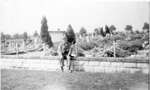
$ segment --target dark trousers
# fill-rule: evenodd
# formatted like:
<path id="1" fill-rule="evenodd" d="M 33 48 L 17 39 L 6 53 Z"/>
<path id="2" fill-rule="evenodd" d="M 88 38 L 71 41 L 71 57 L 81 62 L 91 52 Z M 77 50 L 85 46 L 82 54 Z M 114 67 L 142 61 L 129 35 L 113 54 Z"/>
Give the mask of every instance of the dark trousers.
<path id="1" fill-rule="evenodd" d="M 62 55 L 62 56 L 60 60 L 60 67 L 63 68 L 64 66 L 64 60 L 67 60 L 67 64 L 68 70 L 71 70 L 72 68 L 72 62 L 73 56 L 67 55 Z"/>

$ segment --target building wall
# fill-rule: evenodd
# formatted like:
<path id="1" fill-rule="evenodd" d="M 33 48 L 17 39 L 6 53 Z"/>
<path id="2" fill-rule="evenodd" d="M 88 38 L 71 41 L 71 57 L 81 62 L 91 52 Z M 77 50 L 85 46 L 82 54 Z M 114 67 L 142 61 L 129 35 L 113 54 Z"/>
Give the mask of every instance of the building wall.
<path id="1" fill-rule="evenodd" d="M 62 40 L 64 36 L 64 31 L 49 31 L 49 33 L 51 37 L 53 43 L 62 41 Z"/>

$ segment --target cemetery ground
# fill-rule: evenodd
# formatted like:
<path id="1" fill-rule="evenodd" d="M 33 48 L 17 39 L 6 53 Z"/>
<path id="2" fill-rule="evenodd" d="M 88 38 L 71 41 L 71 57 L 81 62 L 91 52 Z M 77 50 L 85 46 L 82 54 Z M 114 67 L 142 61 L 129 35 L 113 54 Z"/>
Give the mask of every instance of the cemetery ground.
<path id="1" fill-rule="evenodd" d="M 59 72 L 45 71 L 27 70 L 20 70 L 2 69 L 1 72 L 1 90 L 148 90 L 148 75 L 140 72 L 130 73 L 121 72 L 115 73 L 98 73 L 80 72 L 75 72 L 71 73 L 67 72 Z"/>

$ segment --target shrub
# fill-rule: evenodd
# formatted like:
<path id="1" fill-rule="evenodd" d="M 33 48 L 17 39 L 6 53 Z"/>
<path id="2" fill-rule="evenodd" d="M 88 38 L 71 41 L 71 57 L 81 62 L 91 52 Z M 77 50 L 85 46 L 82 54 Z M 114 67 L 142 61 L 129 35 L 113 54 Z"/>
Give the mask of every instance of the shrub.
<path id="1" fill-rule="evenodd" d="M 90 41 L 90 42 L 85 41 L 81 41 L 79 44 L 79 47 L 82 48 L 82 49 L 88 51 L 86 50 L 91 50 L 92 49 L 96 46 L 97 46 L 94 42 Z"/>
<path id="2" fill-rule="evenodd" d="M 119 43 L 119 47 L 124 50 L 128 50 L 129 52 L 136 53 L 138 49 L 139 50 L 142 50 L 143 49 L 143 45 L 142 47 L 143 41 L 141 40 L 136 40 L 132 41 L 120 41 Z"/>
<path id="3" fill-rule="evenodd" d="M 55 48 L 49 48 L 51 49 L 47 49 L 45 52 L 45 56 L 57 56 L 58 54 L 56 50 L 53 49 Z"/>
<path id="4" fill-rule="evenodd" d="M 82 27 L 79 32 L 81 36 L 86 36 L 87 34 L 87 30 L 83 27 Z"/>
<path id="5" fill-rule="evenodd" d="M 124 57 L 132 55 L 131 54 L 129 51 L 118 48 L 116 48 L 116 57 Z M 107 50 L 103 53 L 108 57 L 114 57 L 114 53 L 112 49 L 111 50 Z"/>

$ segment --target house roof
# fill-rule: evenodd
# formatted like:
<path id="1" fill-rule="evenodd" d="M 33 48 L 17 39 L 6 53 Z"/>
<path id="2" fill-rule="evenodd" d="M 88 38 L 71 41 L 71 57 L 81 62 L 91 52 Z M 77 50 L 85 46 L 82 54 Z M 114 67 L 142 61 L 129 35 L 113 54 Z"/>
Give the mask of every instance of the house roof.
<path id="1" fill-rule="evenodd" d="M 49 33 L 65 33 L 65 31 L 49 31 Z"/>

